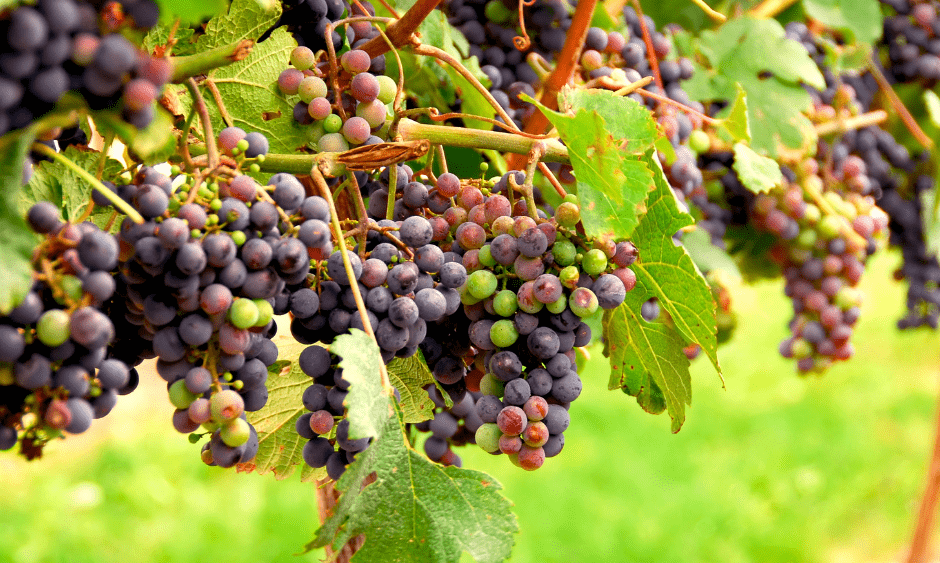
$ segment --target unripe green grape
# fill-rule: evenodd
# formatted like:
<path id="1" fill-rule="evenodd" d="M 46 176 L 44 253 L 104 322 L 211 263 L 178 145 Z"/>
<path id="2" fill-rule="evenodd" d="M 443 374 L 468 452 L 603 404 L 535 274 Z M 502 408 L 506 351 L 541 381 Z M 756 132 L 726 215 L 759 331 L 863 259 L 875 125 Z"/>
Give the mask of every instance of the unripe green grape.
<path id="1" fill-rule="evenodd" d="M 854 288 L 848 287 L 844 287 L 835 295 L 835 304 L 844 311 L 856 306 L 860 306 L 863 300 L 863 294 Z"/>
<path id="2" fill-rule="evenodd" d="M 576 266 L 567 266 L 560 271 L 558 275 L 559 280 L 563 286 L 573 290 L 578 287 L 578 282 L 580 278 L 580 272 Z"/>
<path id="3" fill-rule="evenodd" d="M 168 394 L 171 404 L 178 409 L 188 409 L 193 402 L 198 398 L 198 396 L 189 391 L 185 384 L 185 379 L 181 379 L 173 383 L 168 390 Z"/>
<path id="4" fill-rule="evenodd" d="M 325 97 L 327 94 L 327 85 L 321 78 L 314 76 L 307 76 L 299 84 L 298 91 L 301 101 L 308 104 L 315 98 Z"/>
<path id="5" fill-rule="evenodd" d="M 801 230 L 795 242 L 800 246 L 807 248 L 811 248 L 815 246 L 818 238 L 817 231 L 807 228 L 802 230 Z"/>
<path id="6" fill-rule="evenodd" d="M 563 293 L 555 302 L 544 305 L 546 309 L 553 314 L 560 314 L 567 308 L 568 304 L 568 299 Z"/>
<path id="7" fill-rule="evenodd" d="M 825 215 L 819 222 L 817 227 L 820 235 L 826 239 L 831 239 L 837 237 L 844 221 L 839 217 L 831 215 Z"/>
<path id="8" fill-rule="evenodd" d="M 471 296 L 479 300 L 485 299 L 494 293 L 498 285 L 498 281 L 495 275 L 491 271 L 485 270 L 478 270 L 470 274 L 467 281 L 467 289 Z"/>
<path id="9" fill-rule="evenodd" d="M 573 203 L 580 206 L 579 201 L 577 194 L 569 193 L 567 193 L 563 200 L 563 202 L 568 202 Z"/>
<path id="10" fill-rule="evenodd" d="M 487 373 L 480 379 L 480 392 L 485 395 L 490 395 L 500 397 L 503 395 L 505 387 L 505 383 L 499 379 L 492 373 Z"/>
<path id="11" fill-rule="evenodd" d="M 384 105 L 393 102 L 397 91 L 397 83 L 391 77 L 384 75 L 380 75 L 376 77 L 379 84 L 379 93 L 377 99 L 381 101 Z"/>
<path id="12" fill-rule="evenodd" d="M 485 423 L 478 427 L 475 433 L 475 442 L 485 451 L 492 453 L 499 451 L 499 438 L 502 434 L 496 423 Z"/>
<path id="13" fill-rule="evenodd" d="M 460 289 L 460 293 L 461 303 L 465 305 L 473 305 L 479 303 L 482 299 L 477 298 L 472 295 L 467 288 L 466 284 Z"/>
<path id="14" fill-rule="evenodd" d="M 594 276 L 601 274 L 607 268 L 607 257 L 601 249 L 592 249 L 585 254 L 581 262 L 583 270 L 588 274 Z"/>
<path id="15" fill-rule="evenodd" d="M 815 224 L 821 219 L 822 215 L 821 210 L 815 204 L 807 203 L 804 208 L 804 214 L 803 216 L 804 220 L 811 224 Z"/>
<path id="16" fill-rule="evenodd" d="M 555 212 L 555 218 L 559 225 L 569 228 L 575 227 L 580 220 L 580 208 L 576 204 L 565 202 L 558 206 Z"/>
<path id="17" fill-rule="evenodd" d="M 318 144 L 319 152 L 343 152 L 350 149 L 348 143 L 342 134 L 333 132 L 325 134 L 319 139 Z"/>
<path id="18" fill-rule="evenodd" d="M 211 421 L 206 422 L 201 425 L 203 429 L 209 433 L 213 433 L 220 428 L 220 423 L 213 420 L 209 420 Z"/>
<path id="19" fill-rule="evenodd" d="M 559 239 L 554 244 L 552 248 L 552 252 L 555 264 L 564 267 L 574 264 L 577 256 L 577 250 L 574 244 L 567 240 Z"/>
<path id="20" fill-rule="evenodd" d="M 297 69 L 302 71 L 311 68 L 315 61 L 315 53 L 307 47 L 303 46 L 297 46 L 292 52 L 290 56 L 290 64 Z"/>
<path id="21" fill-rule="evenodd" d="M 324 129 L 327 133 L 335 133 L 341 130 L 343 123 L 342 119 L 338 114 L 331 114 L 325 117 L 323 121 Z"/>
<path id="22" fill-rule="evenodd" d="M 56 347 L 66 342 L 70 336 L 70 316 L 66 311 L 58 309 L 52 309 L 45 312 L 40 318 L 36 327 L 38 339 L 47 346 L 52 347 Z"/>
<path id="23" fill-rule="evenodd" d="M 490 245 L 485 245 L 479 249 L 478 258 L 481 265 L 490 268 L 494 268 L 497 264 L 496 260 L 493 258 Z"/>
<path id="24" fill-rule="evenodd" d="M 689 137 L 689 148 L 697 153 L 707 152 L 710 148 L 711 141 L 709 136 L 705 131 L 699 130 L 693 130 Z"/>
<path id="25" fill-rule="evenodd" d="M 243 138 L 243 139 L 239 140 L 235 148 L 239 151 L 237 152 L 242 153 L 249 148 L 249 142 Z"/>
<path id="26" fill-rule="evenodd" d="M 244 244 L 247 239 L 245 233 L 242 231 L 235 231 L 230 234 L 231 237 L 236 246 L 240 246 Z"/>
<path id="27" fill-rule="evenodd" d="M 228 317 L 229 321 L 236 327 L 242 329 L 246 329 L 255 325 L 259 317 L 259 311 L 257 305 L 251 299 L 241 298 L 235 300 L 230 307 Z"/>
<path id="28" fill-rule="evenodd" d="M 259 313 L 258 318 L 253 326 L 258 327 L 264 327 L 273 319 L 274 313 L 273 307 L 266 299 L 255 299 L 254 301 Z"/>
<path id="29" fill-rule="evenodd" d="M 487 20 L 497 23 L 503 23 L 508 22 L 513 15 L 513 12 L 507 8 L 505 4 L 500 0 L 490 0 L 485 6 L 484 13 Z"/>
<path id="30" fill-rule="evenodd" d="M 584 288 L 577 288 L 571 294 L 568 300 L 569 307 L 577 316 L 582 318 L 592 316 L 598 309 L 599 305 L 597 297 L 590 289 Z"/>
<path id="31" fill-rule="evenodd" d="M 795 359 L 802 359 L 810 356 L 813 352 L 812 345 L 802 338 L 798 338 L 793 341 L 792 348 L 792 354 Z"/>
<path id="32" fill-rule="evenodd" d="M 240 418 L 237 418 L 222 425 L 220 429 L 220 438 L 227 446 L 235 448 L 240 446 L 246 443 L 250 437 L 251 427 L 248 422 Z"/>
<path id="33" fill-rule="evenodd" d="M 502 319 L 495 322 L 490 329 L 490 337 L 492 341 L 497 347 L 506 348 L 515 343 L 519 335 L 512 321 L 507 319 Z"/>
<path id="34" fill-rule="evenodd" d="M 227 421 L 237 419 L 244 411 L 244 402 L 242 398 L 236 391 L 230 390 L 222 390 L 211 395 L 210 402 L 210 406 L 213 420 L 221 423 Z"/>
<path id="35" fill-rule="evenodd" d="M 508 289 L 504 289 L 496 294 L 493 303 L 493 308 L 496 313 L 497 314 L 503 317 L 508 317 L 514 314 L 518 307 L 516 293 Z"/>

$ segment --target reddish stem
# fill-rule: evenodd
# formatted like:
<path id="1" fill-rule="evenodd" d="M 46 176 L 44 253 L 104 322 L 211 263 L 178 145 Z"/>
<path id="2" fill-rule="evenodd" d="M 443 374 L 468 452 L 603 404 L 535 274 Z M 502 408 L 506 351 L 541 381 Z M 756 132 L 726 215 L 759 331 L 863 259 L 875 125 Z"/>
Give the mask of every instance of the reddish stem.
<path id="1" fill-rule="evenodd" d="M 658 64 L 658 60 L 644 16 L 639 0 L 632 0 L 635 10 L 637 14 L 645 45 L 646 45 L 648 59 L 657 85 L 660 90 L 664 92 L 664 88 Z"/>
<path id="2" fill-rule="evenodd" d="M 938 405 L 937 426 L 933 452 L 927 476 L 927 481 L 921 501 L 910 549 L 907 559 L 907 563 L 926 563 L 929 559 L 929 547 L 931 534 L 933 530 L 937 504 L 940 493 L 940 405 Z"/>
<path id="3" fill-rule="evenodd" d="M 386 28 L 386 34 L 395 47 L 400 47 L 408 43 L 415 30 L 442 0 L 418 0 L 401 18 Z M 382 36 L 378 36 L 371 39 L 359 48 L 368 52 L 370 56 L 374 58 L 389 51 L 390 47 Z"/>

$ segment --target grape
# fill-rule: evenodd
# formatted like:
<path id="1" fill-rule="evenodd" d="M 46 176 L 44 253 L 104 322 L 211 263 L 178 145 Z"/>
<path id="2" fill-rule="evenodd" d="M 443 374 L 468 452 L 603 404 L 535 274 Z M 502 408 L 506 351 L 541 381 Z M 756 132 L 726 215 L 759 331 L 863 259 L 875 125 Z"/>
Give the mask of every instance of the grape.
<path id="1" fill-rule="evenodd" d="M 530 471 L 538 469 L 543 465 L 546 455 L 542 447 L 533 448 L 527 445 L 523 445 L 518 454 L 519 465 L 524 469 Z"/>
<path id="2" fill-rule="evenodd" d="M 512 290 L 505 289 L 496 294 L 493 301 L 493 308 L 495 313 L 503 317 L 508 317 L 513 316 L 517 309 L 517 296 Z"/>
<path id="3" fill-rule="evenodd" d="M 294 95 L 298 93 L 299 86 L 304 77 L 304 75 L 299 69 L 289 68 L 282 71 L 279 76 L 277 81 L 278 87 L 281 91 L 283 93 L 287 95 Z"/>
<path id="4" fill-rule="evenodd" d="M 475 443 L 485 451 L 492 453 L 499 451 L 499 440 L 501 433 L 497 425 L 493 423 L 484 423 L 478 427 L 475 433 L 474 438 Z"/>
<path id="5" fill-rule="evenodd" d="M 505 435 L 512 436 L 517 436 L 521 434 L 525 428 L 527 423 L 527 418 L 524 411 L 517 406 L 506 406 L 499 412 L 496 422 L 499 428 Z"/>
<path id="6" fill-rule="evenodd" d="M 522 434 L 522 438 L 526 445 L 532 448 L 540 448 L 546 444 L 550 436 L 547 428 L 545 424 L 541 422 L 536 421 L 534 422 L 530 422 Z"/>
<path id="7" fill-rule="evenodd" d="M 519 335 L 512 321 L 503 319 L 494 323 L 490 330 L 490 338 L 494 345 L 501 348 L 505 348 L 510 346 L 515 343 Z"/>
<path id="8" fill-rule="evenodd" d="M 47 234 L 56 231 L 62 224 L 59 218 L 59 210 L 53 203 L 42 201 L 31 206 L 27 214 L 27 220 L 32 230 L 40 234 Z"/>
<path id="9" fill-rule="evenodd" d="M 342 125 L 342 134 L 347 141 L 352 144 L 361 144 L 367 140 L 371 134 L 370 129 L 370 125 L 364 118 L 356 116 L 357 117 L 351 117 Z"/>
<path id="10" fill-rule="evenodd" d="M 587 317 L 593 315 L 597 310 L 599 306 L 599 302 L 597 297 L 590 289 L 582 288 L 578 288 L 572 292 L 568 300 L 568 304 L 573 312 L 580 317 Z"/>
<path id="11" fill-rule="evenodd" d="M 454 436 L 458 432 L 459 426 L 457 419 L 451 414 L 446 412 L 440 412 L 435 414 L 434 418 L 430 421 L 429 426 L 433 436 L 439 438 L 447 440 Z"/>
<path id="12" fill-rule="evenodd" d="M 327 270 L 332 280 L 342 285 L 350 285 L 353 280 L 350 280 L 346 271 L 341 252 L 336 250 L 329 258 L 327 266 Z M 358 255 L 351 251 L 346 250 L 346 254 L 350 263 L 356 280 L 362 275 L 362 263 Z"/>
<path id="13" fill-rule="evenodd" d="M 508 382 L 505 387 L 504 394 L 504 402 L 508 405 L 523 406 L 531 395 L 531 389 L 529 384 L 525 379 L 517 378 Z"/>
<path id="14" fill-rule="evenodd" d="M 523 445 L 522 439 L 518 436 L 508 435 L 505 434 L 499 437 L 499 451 L 507 455 L 517 454 L 521 449 Z"/>
<path id="15" fill-rule="evenodd" d="M 549 274 L 542 274 L 534 281 L 533 290 L 533 296 L 539 301 L 545 304 L 555 303 L 562 295 L 562 286 L 559 280 L 555 275 Z"/>
<path id="16" fill-rule="evenodd" d="M 586 273 L 593 276 L 601 274 L 607 268 L 607 258 L 603 251 L 596 249 L 592 249 L 585 254 L 582 260 L 582 267 Z"/>
<path id="17" fill-rule="evenodd" d="M 478 270 L 469 275 L 466 284 L 467 291 L 474 297 L 478 299 L 484 299 L 492 295 L 496 289 L 498 284 L 498 280 L 494 274 L 487 270 Z"/>
<path id="18" fill-rule="evenodd" d="M 551 329 L 544 327 L 539 327 L 527 336 L 527 344 L 530 352 L 540 359 L 547 360 L 557 354 L 560 346 L 558 335 Z"/>
<path id="19" fill-rule="evenodd" d="M 315 54 L 310 48 L 303 46 L 298 46 L 291 52 L 290 59 L 290 64 L 302 72 L 312 67 L 316 60 L 315 58 Z"/>
<path id="20" fill-rule="evenodd" d="M 573 401 L 580 395 L 582 388 L 582 383 L 580 378 L 576 372 L 572 371 L 563 377 L 553 380 L 551 396 L 560 402 L 565 403 Z"/>
<path id="21" fill-rule="evenodd" d="M 228 446 L 234 448 L 241 446 L 247 442 L 251 434 L 251 427 L 248 422 L 240 418 L 237 418 L 222 425 L 220 429 L 220 439 Z"/>
<path id="22" fill-rule="evenodd" d="M 413 248 L 420 248 L 430 243 L 433 236 L 433 230 L 429 222 L 421 216 L 412 216 L 403 221 L 399 231 L 402 242 Z"/>
<path id="23" fill-rule="evenodd" d="M 455 174 L 447 172 L 440 175 L 437 180 L 436 186 L 439 192 L 446 197 L 455 197 L 460 191 L 460 180 Z"/>
<path id="24" fill-rule="evenodd" d="M 187 388 L 185 380 L 178 380 L 169 387 L 168 394 L 170 402 L 178 409 L 187 409 L 197 397 L 196 394 L 193 393 Z"/>
<path id="25" fill-rule="evenodd" d="M 14 362 L 20 357 L 25 349 L 25 342 L 21 333 L 14 327 L 4 325 L 0 325 L 0 362 Z"/>
<path id="26" fill-rule="evenodd" d="M 325 98 L 328 92 L 327 85 L 321 78 L 314 76 L 307 76 L 299 83 L 297 91 L 302 101 L 307 104 L 311 103 L 315 98 Z"/>
<path id="27" fill-rule="evenodd" d="M 394 266 L 389 272 L 386 282 L 389 290 L 396 295 L 405 295 L 414 291 L 418 283 L 419 271 L 418 267 L 412 262 L 407 262 Z"/>
<path id="28" fill-rule="evenodd" d="M 316 120 L 325 120 L 328 116 L 332 115 L 332 108 L 330 102 L 324 97 L 319 97 L 311 100 L 307 107 L 307 111 L 310 116 L 311 117 Z"/>
<path id="29" fill-rule="evenodd" d="M 418 309 L 420 318 L 428 322 L 432 322 L 442 318 L 446 313 L 447 304 L 444 295 L 435 289 L 425 288 L 417 292 L 414 301 Z"/>
<path id="30" fill-rule="evenodd" d="M 244 412 L 245 408 L 244 400 L 236 391 L 230 390 L 223 390 L 213 394 L 210 399 L 210 406 L 213 420 L 220 422 L 230 421 L 238 418 Z"/>
<path id="31" fill-rule="evenodd" d="M 388 319 L 397 326 L 403 328 L 407 328 L 414 324 L 418 319 L 419 315 L 419 310 L 413 299 L 404 297 L 400 297 L 392 301 L 388 309 Z"/>
<path id="32" fill-rule="evenodd" d="M 543 262 L 540 258 L 529 258 L 523 255 L 519 255 L 513 263 L 513 269 L 519 278 L 526 281 L 532 281 L 536 279 L 545 272 L 545 266 Z"/>
<path id="33" fill-rule="evenodd" d="M 200 305 L 203 311 L 210 315 L 215 315 L 227 311 L 232 304 L 233 300 L 231 290 L 225 286 L 220 284 L 212 284 L 203 289 L 200 295 Z"/>
<path id="34" fill-rule="evenodd" d="M 68 365 L 60 368 L 56 371 L 53 380 L 54 387 L 61 387 L 68 391 L 70 396 L 77 397 L 81 397 L 87 394 L 90 386 L 89 381 L 89 374 L 85 369 L 77 365 Z"/>
<path id="35" fill-rule="evenodd" d="M 363 103 L 371 102 L 377 98 L 380 90 L 380 86 L 378 81 L 375 76 L 367 72 L 362 72 L 354 76 L 350 83 L 350 92 L 357 101 Z"/>
<path id="36" fill-rule="evenodd" d="M 308 465 L 315 468 L 320 468 L 326 466 L 329 459 L 335 452 L 334 446 L 326 439 L 322 438 L 313 438 L 305 444 L 302 452 L 304 461 Z"/>
<path id="37" fill-rule="evenodd" d="M 244 140 L 248 142 L 248 147 L 245 151 L 245 156 L 249 158 L 254 158 L 261 155 L 266 155 L 269 149 L 269 143 L 267 138 L 262 133 L 256 132 L 251 132 L 245 136 Z"/>
<path id="38" fill-rule="evenodd" d="M 494 354 L 490 361 L 489 366 L 491 372 L 495 377 L 504 382 L 507 382 L 522 376 L 522 363 L 516 354 L 510 351 L 504 350 Z"/>
<path id="39" fill-rule="evenodd" d="M 5 426 L 0 426 L 0 451 L 4 451 L 12 449 L 16 445 L 18 436 L 15 429 Z"/>
<path id="40" fill-rule="evenodd" d="M 340 60 L 342 67 L 348 72 L 354 75 L 368 71 L 371 64 L 371 57 L 364 51 L 357 49 L 353 49 L 343 54 Z"/>
<path id="41" fill-rule="evenodd" d="M 196 395 L 200 395 L 210 390 L 213 381 L 212 374 L 206 369 L 199 366 L 188 371 L 185 377 L 185 384 L 190 393 Z"/>
<path id="42" fill-rule="evenodd" d="M 604 309 L 613 309 L 620 305 L 625 299 L 626 291 L 622 281 L 618 277 L 609 274 L 605 274 L 598 277 L 591 288 L 598 301 L 599 306 Z"/>
<path id="43" fill-rule="evenodd" d="M 454 262 L 448 262 L 443 265 L 440 270 L 440 276 L 441 282 L 445 287 L 453 289 L 459 288 L 465 284 L 468 278 L 466 270 L 461 264 Z"/>
<path id="44" fill-rule="evenodd" d="M 65 428 L 66 431 L 73 434 L 79 434 L 85 431 L 89 428 L 94 417 L 94 412 L 90 404 L 86 400 L 79 398 L 68 398 L 66 405 L 71 415 L 71 420 Z"/>
<path id="45" fill-rule="evenodd" d="M 349 150 L 349 146 L 344 136 L 339 133 L 329 133 L 321 137 L 318 143 L 318 150 L 321 152 L 343 152 Z"/>
<path id="46" fill-rule="evenodd" d="M 377 128 L 382 126 L 385 122 L 388 116 L 388 111 L 384 103 L 381 100 L 377 99 L 371 102 L 365 103 L 359 103 L 356 108 L 356 116 L 363 118 L 371 128 Z"/>
<path id="47" fill-rule="evenodd" d="M 50 347 L 55 347 L 64 343 L 69 339 L 70 333 L 70 317 L 67 312 L 59 309 L 52 309 L 45 312 L 40 318 L 36 326 L 37 336 L 42 343 Z"/>

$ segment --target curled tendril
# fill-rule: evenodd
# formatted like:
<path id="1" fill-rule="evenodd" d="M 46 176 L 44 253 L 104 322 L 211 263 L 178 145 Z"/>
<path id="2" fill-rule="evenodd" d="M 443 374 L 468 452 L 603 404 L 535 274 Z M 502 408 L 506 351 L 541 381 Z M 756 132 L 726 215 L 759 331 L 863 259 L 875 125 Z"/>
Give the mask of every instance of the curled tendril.
<path id="1" fill-rule="evenodd" d="M 515 36 L 513 39 L 513 43 L 516 48 L 521 51 L 528 49 L 531 45 L 531 40 L 526 30 L 523 11 L 525 7 L 533 5 L 536 0 L 519 0 L 518 11 L 518 18 L 522 36 Z"/>

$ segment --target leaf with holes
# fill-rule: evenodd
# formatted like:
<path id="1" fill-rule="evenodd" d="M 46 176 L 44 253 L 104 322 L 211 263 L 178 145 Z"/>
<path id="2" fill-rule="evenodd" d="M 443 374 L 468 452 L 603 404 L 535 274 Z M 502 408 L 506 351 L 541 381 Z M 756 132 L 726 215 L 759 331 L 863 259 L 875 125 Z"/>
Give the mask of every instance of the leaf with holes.
<path id="1" fill-rule="evenodd" d="M 435 464 L 409 446 L 400 412 L 386 421 L 378 437 L 365 451 L 359 453 L 337 483 L 336 488 L 343 493 L 335 507 L 333 515 L 320 527 L 314 540 L 307 545 L 308 550 L 329 545 L 337 549 L 351 538 L 364 533 L 366 541 L 353 558 L 357 563 L 428 562 L 458 561 L 465 550 L 479 563 L 504 561 L 510 554 L 518 526 L 509 501 L 499 494 L 501 486 L 485 473 Z M 376 480 L 363 487 L 366 477 L 373 473 Z"/>
<path id="2" fill-rule="evenodd" d="M 306 441 L 296 433 L 295 424 L 298 418 L 306 412 L 301 399 L 304 390 L 314 382 L 300 368 L 297 359 L 301 351 L 306 348 L 288 336 L 274 338 L 279 350 L 279 360 L 268 368 L 267 386 L 269 393 L 268 401 L 260 411 L 247 413 L 248 420 L 256 429 L 259 439 L 258 453 L 252 461 L 238 466 L 238 471 L 243 472 L 255 471 L 259 474 L 273 473 L 277 480 L 286 479 L 294 473 L 297 465 L 302 465 L 301 480 L 306 482 L 325 477 L 325 468 L 313 469 L 303 462 L 302 452 Z"/>

